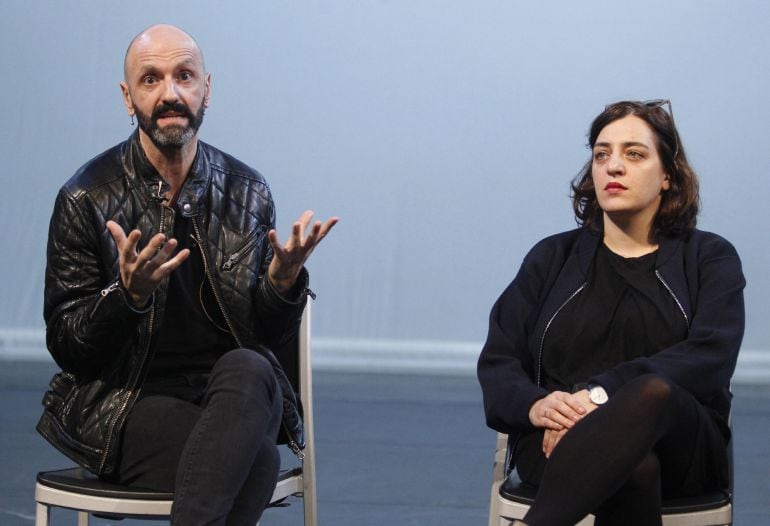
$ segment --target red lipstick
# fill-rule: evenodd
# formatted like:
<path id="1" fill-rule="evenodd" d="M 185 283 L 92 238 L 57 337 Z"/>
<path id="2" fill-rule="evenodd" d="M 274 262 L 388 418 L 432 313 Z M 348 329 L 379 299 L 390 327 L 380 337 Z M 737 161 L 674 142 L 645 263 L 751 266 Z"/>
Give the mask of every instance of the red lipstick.
<path id="1" fill-rule="evenodd" d="M 616 182 L 610 182 L 605 186 L 604 190 L 610 193 L 618 193 L 622 191 L 627 189 L 627 187 L 626 187 L 620 183 Z"/>

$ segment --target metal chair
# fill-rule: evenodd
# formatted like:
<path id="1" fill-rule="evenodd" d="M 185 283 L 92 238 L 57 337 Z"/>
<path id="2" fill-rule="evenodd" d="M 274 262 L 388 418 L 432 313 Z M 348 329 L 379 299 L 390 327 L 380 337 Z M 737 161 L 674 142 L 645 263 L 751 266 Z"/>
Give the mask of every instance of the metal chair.
<path id="1" fill-rule="evenodd" d="M 173 493 L 123 486 L 104 481 L 84 469 L 78 467 L 38 473 L 35 490 L 36 510 L 35 526 L 49 526 L 49 511 L 52 506 L 78 510 L 78 526 L 87 526 L 90 514 L 101 517 L 160 520 L 169 518 L 173 501 Z M 298 353 L 277 353 L 289 378 L 298 389 L 303 411 L 306 446 L 302 453 L 301 466 L 281 472 L 270 505 L 278 503 L 290 496 L 302 497 L 303 502 L 305 526 L 316 526 L 317 519 L 311 359 L 311 302 L 308 301 L 294 346 L 298 349 Z"/>
<path id="2" fill-rule="evenodd" d="M 493 471 L 493 480 L 491 489 L 490 510 L 488 526 L 508 526 L 515 519 L 522 519 L 533 502 L 537 491 L 534 487 L 520 481 L 511 468 L 507 434 L 498 433 Z M 733 487 L 732 460 L 732 440 L 729 444 L 728 455 L 730 466 L 730 487 L 695 497 L 667 500 L 663 501 L 663 526 L 732 526 L 732 491 Z M 594 515 L 589 515 L 576 524 L 576 526 L 594 526 Z"/>

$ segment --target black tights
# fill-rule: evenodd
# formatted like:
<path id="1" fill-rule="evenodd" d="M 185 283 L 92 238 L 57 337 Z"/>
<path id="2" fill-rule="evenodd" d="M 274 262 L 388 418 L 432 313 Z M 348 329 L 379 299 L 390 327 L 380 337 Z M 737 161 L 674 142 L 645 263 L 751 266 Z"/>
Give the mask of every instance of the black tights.
<path id="1" fill-rule="evenodd" d="M 646 375 L 628 383 L 610 398 L 609 402 L 588 415 L 565 434 L 547 461 L 540 450 L 542 431 L 529 435 L 523 443 L 523 452 L 517 449 L 516 463 L 523 480 L 539 486 L 536 500 L 523 520 L 530 526 L 572 526 L 589 513 L 595 513 L 597 526 L 644 526 L 661 524 L 660 512 L 662 495 L 696 493 L 726 485 L 726 449 L 724 439 L 710 414 L 688 392 L 665 379 L 654 375 Z"/>

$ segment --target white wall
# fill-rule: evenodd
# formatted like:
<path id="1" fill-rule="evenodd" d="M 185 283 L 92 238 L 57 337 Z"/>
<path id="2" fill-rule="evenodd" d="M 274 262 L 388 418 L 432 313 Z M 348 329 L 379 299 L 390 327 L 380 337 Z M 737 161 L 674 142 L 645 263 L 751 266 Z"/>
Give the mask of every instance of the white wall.
<path id="1" fill-rule="evenodd" d="M 595 0 L 578 2 L 335 0 L 297 2 L 239 1 L 44 2 L 5 0 L 0 7 L 0 152 L 5 163 L 0 201 L 0 353 L 11 353 L 11 343 L 42 328 L 42 281 L 47 223 L 56 189 L 87 159 L 125 138 L 132 131 L 118 91 L 125 46 L 139 30 L 157 21 L 178 24 L 198 38 L 213 76 L 213 99 L 200 136 L 261 170 L 271 183 L 278 205 L 281 232 L 304 208 L 313 207 L 321 216 L 340 214 L 342 221 L 309 264 L 318 299 L 314 330 L 322 342 L 374 340 L 394 343 L 377 352 L 385 354 L 408 342 L 439 341 L 468 350 L 485 338 L 488 309 L 515 272 L 526 250 L 539 238 L 573 226 L 567 184 L 586 159 L 585 134 L 592 118 L 609 102 L 626 98 L 671 98 L 680 133 L 702 181 L 702 228 L 718 232 L 734 242 L 743 258 L 748 284 L 746 349 L 770 350 L 770 325 L 765 322 L 770 286 L 770 254 L 764 214 L 770 191 L 768 133 L 770 119 L 769 4 L 760 0 L 621 3 Z"/>

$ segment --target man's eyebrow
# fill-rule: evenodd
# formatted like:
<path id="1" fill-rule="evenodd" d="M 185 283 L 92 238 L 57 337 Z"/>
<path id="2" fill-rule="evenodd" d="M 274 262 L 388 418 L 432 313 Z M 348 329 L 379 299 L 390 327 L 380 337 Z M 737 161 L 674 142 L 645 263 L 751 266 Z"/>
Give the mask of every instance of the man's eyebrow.
<path id="1" fill-rule="evenodd" d="M 138 70 L 139 74 L 154 73 L 158 68 L 153 62 L 149 61 L 143 63 L 138 66 Z M 196 61 L 194 57 L 187 57 L 181 60 L 176 64 L 175 69 L 182 68 L 194 68 L 196 65 Z"/>

